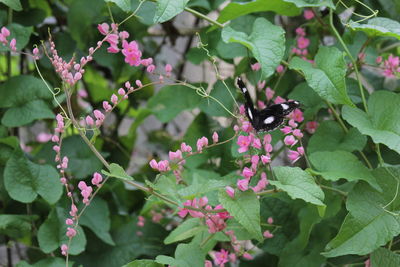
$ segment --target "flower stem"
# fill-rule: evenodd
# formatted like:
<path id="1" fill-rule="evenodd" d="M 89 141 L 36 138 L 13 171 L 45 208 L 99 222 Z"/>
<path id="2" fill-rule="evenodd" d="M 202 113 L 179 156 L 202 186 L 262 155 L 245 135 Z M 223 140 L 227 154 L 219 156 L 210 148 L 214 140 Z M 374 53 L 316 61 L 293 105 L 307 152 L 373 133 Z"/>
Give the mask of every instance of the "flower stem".
<path id="1" fill-rule="evenodd" d="M 224 25 L 220 23 L 197 11 L 188 7 L 185 7 L 184 10 L 191 13 L 197 17 L 199 17 L 217 26 L 221 28 L 224 28 Z"/>

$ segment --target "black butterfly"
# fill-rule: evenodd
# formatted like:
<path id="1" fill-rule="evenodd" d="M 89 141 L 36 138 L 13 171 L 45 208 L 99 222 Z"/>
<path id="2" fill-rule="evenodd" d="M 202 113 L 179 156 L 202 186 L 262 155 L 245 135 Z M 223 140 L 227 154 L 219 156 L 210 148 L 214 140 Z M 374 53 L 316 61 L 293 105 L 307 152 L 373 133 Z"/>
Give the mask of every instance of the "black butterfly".
<path id="1" fill-rule="evenodd" d="M 250 121 L 253 127 L 257 131 L 271 131 L 277 128 L 282 125 L 284 121 L 284 117 L 300 106 L 300 103 L 297 101 L 290 101 L 278 104 L 271 105 L 262 110 L 255 109 L 249 93 L 245 85 L 240 77 L 237 80 L 237 84 L 240 89 L 244 95 L 246 101 L 245 106 L 246 115 Z"/>

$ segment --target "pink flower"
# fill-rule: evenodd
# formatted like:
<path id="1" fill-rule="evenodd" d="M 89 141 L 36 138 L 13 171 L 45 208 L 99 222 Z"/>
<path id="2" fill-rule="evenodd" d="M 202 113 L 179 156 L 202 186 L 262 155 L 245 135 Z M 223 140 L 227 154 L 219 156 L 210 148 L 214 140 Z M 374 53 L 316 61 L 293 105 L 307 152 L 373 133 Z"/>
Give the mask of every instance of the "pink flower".
<path id="1" fill-rule="evenodd" d="M 289 115 L 289 119 L 290 118 L 296 121 L 297 122 L 302 122 L 304 120 L 303 113 L 300 109 L 296 109 Z"/>
<path id="2" fill-rule="evenodd" d="M 60 151 L 60 147 L 56 145 L 54 147 L 53 145 L 53 150 L 58 153 Z"/>
<path id="3" fill-rule="evenodd" d="M 267 87 L 265 92 L 267 100 L 269 101 L 273 98 L 275 91 L 274 91 L 269 87 Z"/>
<path id="4" fill-rule="evenodd" d="M 105 119 L 105 115 L 100 111 L 98 110 L 94 110 L 93 112 L 96 119 L 102 121 Z"/>
<path id="5" fill-rule="evenodd" d="M 306 34 L 304 29 L 300 27 L 296 28 L 296 34 L 299 36 L 305 36 Z"/>
<path id="6" fill-rule="evenodd" d="M 257 88 L 259 89 L 263 89 L 265 87 L 266 83 L 265 79 L 264 81 L 259 81 L 257 84 Z"/>
<path id="7" fill-rule="evenodd" d="M 301 156 L 300 156 L 299 152 L 291 150 L 289 150 L 288 158 L 293 162 L 291 163 L 295 163 L 298 159 L 300 159 Z"/>
<path id="8" fill-rule="evenodd" d="M 297 151 L 300 155 L 304 155 L 305 152 L 303 147 L 301 146 L 297 148 Z"/>
<path id="9" fill-rule="evenodd" d="M 245 133 L 250 133 L 252 129 L 252 126 L 250 122 L 248 121 L 243 121 L 242 125 L 241 129 L 242 127 L 242 131 L 247 132 Z"/>
<path id="10" fill-rule="evenodd" d="M 138 45 L 135 40 L 128 43 L 126 40 L 123 40 L 122 45 L 123 48 L 121 52 L 125 57 L 125 62 L 132 66 L 139 66 L 141 63 L 141 59 L 142 53 L 139 49 Z"/>
<path id="11" fill-rule="evenodd" d="M 227 194 L 232 198 L 234 198 L 235 192 L 233 188 L 229 186 L 226 186 L 225 189 Z"/>
<path id="12" fill-rule="evenodd" d="M 144 227 L 145 223 L 145 218 L 142 216 L 138 216 L 138 219 L 137 226 L 142 227 Z"/>
<path id="13" fill-rule="evenodd" d="M 122 31 L 120 32 L 119 33 L 119 37 L 123 40 L 129 38 L 129 33 L 126 31 Z"/>
<path id="14" fill-rule="evenodd" d="M 68 246 L 65 244 L 64 243 L 61 247 L 61 254 L 65 256 L 67 255 L 68 251 Z"/>
<path id="15" fill-rule="evenodd" d="M 70 227 L 68 227 L 67 230 L 66 235 L 70 238 L 74 237 L 76 234 L 77 233 L 75 229 Z"/>
<path id="16" fill-rule="evenodd" d="M 197 149 L 200 153 L 202 150 L 204 146 L 205 148 L 208 144 L 208 140 L 207 138 L 203 136 L 203 137 L 197 140 Z"/>
<path id="17" fill-rule="evenodd" d="M 41 143 L 45 143 L 51 140 L 53 136 L 53 135 L 49 133 L 42 132 L 38 134 L 36 138 L 37 142 Z"/>
<path id="18" fill-rule="evenodd" d="M 251 65 L 251 69 L 254 71 L 257 71 L 261 69 L 261 67 L 260 63 L 257 62 L 257 63 Z"/>
<path id="19" fill-rule="evenodd" d="M 111 99 L 110 99 L 113 104 L 116 105 L 118 102 L 118 96 L 117 96 L 114 94 L 112 94 Z"/>
<path id="20" fill-rule="evenodd" d="M 261 160 L 263 164 L 267 164 L 271 162 L 271 158 L 270 155 L 262 155 L 261 158 Z"/>
<path id="21" fill-rule="evenodd" d="M 169 158 L 171 161 L 176 160 L 181 160 L 183 159 L 181 150 L 177 150 L 176 152 L 169 151 Z"/>
<path id="22" fill-rule="evenodd" d="M 170 170 L 169 163 L 167 160 L 163 160 L 159 162 L 158 163 L 158 170 L 161 172 L 169 171 Z"/>
<path id="23" fill-rule="evenodd" d="M 103 107 L 106 112 L 110 112 L 112 110 L 112 106 L 110 105 L 108 101 L 103 101 Z"/>
<path id="24" fill-rule="evenodd" d="M 172 70 L 172 66 L 170 64 L 166 64 L 165 69 L 167 78 L 168 77 L 171 75 Z"/>
<path id="25" fill-rule="evenodd" d="M 286 100 L 280 96 L 277 96 L 274 101 L 275 104 L 278 104 L 286 102 Z"/>
<path id="26" fill-rule="evenodd" d="M 111 34 L 107 35 L 107 36 L 105 41 L 109 43 L 111 47 L 112 46 L 117 47 L 117 46 L 119 42 L 119 36 L 116 34 Z"/>
<path id="27" fill-rule="evenodd" d="M 98 186 L 100 186 L 101 181 L 102 183 L 102 178 L 101 174 L 100 174 L 96 172 L 93 175 L 93 177 L 91 181 L 92 184 Z"/>
<path id="28" fill-rule="evenodd" d="M 314 18 L 314 14 L 312 10 L 308 9 L 306 9 L 305 8 L 304 13 L 303 15 L 306 20 L 312 20 L 310 19 Z"/>
<path id="29" fill-rule="evenodd" d="M 259 162 L 260 158 L 258 155 L 253 155 L 251 158 L 252 167 L 253 165 L 256 166 L 257 166 Z"/>
<path id="30" fill-rule="evenodd" d="M 248 179 L 241 179 L 237 181 L 237 185 L 238 189 L 242 191 L 246 191 L 248 189 L 248 185 L 249 181 Z"/>
<path id="31" fill-rule="evenodd" d="M 264 232 L 263 235 L 266 239 L 274 238 L 272 237 L 274 236 L 271 232 L 270 234 L 270 230 L 269 232 L 268 230 Z"/>
<path id="32" fill-rule="evenodd" d="M 212 262 L 209 260 L 205 260 L 204 267 L 212 267 Z"/>
<path id="33" fill-rule="evenodd" d="M 186 145 L 186 143 L 181 143 L 181 150 L 182 152 L 186 152 L 188 153 L 192 152 L 192 147 L 190 145 Z"/>
<path id="34" fill-rule="evenodd" d="M 368 258 L 364 263 L 364 267 L 371 267 L 371 265 L 370 258 Z"/>
<path id="35" fill-rule="evenodd" d="M 67 218 L 65 223 L 68 225 L 73 225 L 73 220 L 69 218 Z"/>
<path id="36" fill-rule="evenodd" d="M 14 37 L 10 42 L 10 47 L 12 51 L 16 51 L 16 40 Z"/>
<path id="37" fill-rule="evenodd" d="M 293 135 L 287 135 L 284 139 L 284 141 L 285 145 L 289 146 L 293 146 L 294 145 L 298 142 Z"/>
<path id="38" fill-rule="evenodd" d="M 272 138 L 271 134 L 268 134 L 264 135 L 263 139 L 263 143 L 266 144 L 267 144 L 271 143 L 272 139 Z"/>
<path id="39" fill-rule="evenodd" d="M 284 69 L 283 65 L 278 65 L 278 67 L 276 69 L 277 73 L 281 73 L 285 70 Z"/>
<path id="40" fill-rule="evenodd" d="M 246 252 L 242 255 L 243 257 L 244 258 L 248 260 L 252 260 L 253 258 L 253 256 L 247 252 Z"/>
<path id="41" fill-rule="evenodd" d="M 300 49 L 304 49 L 308 47 L 310 43 L 309 39 L 302 36 L 300 36 L 297 40 L 297 47 Z"/>
<path id="42" fill-rule="evenodd" d="M 269 144 L 265 144 L 264 147 L 265 151 L 268 153 L 272 152 L 273 148 L 271 144 L 267 143 Z"/>
<path id="43" fill-rule="evenodd" d="M 57 142 L 55 143 L 59 142 L 59 137 L 57 135 L 53 135 L 51 140 L 53 141 L 51 142 Z"/>
<path id="44" fill-rule="evenodd" d="M 257 149 L 261 149 L 261 142 L 259 138 L 254 138 L 251 145 L 253 145 L 251 146 Z"/>
<path id="45" fill-rule="evenodd" d="M 143 86 L 141 81 L 140 80 L 136 80 L 135 83 L 140 89 L 142 86 Z"/>
<path id="46" fill-rule="evenodd" d="M 148 71 L 146 72 L 153 73 L 156 67 L 154 67 L 156 66 L 152 64 L 148 66 L 146 70 Z"/>
<path id="47" fill-rule="evenodd" d="M 221 249 L 220 252 L 215 252 L 215 255 L 214 264 L 220 267 L 223 267 L 225 263 L 229 262 L 228 251 Z"/>
<path id="48" fill-rule="evenodd" d="M 265 172 L 264 171 L 261 175 L 261 179 L 258 182 L 256 186 L 251 188 L 255 193 L 259 192 L 265 189 L 269 182 L 268 183 L 267 177 Z"/>
<path id="49" fill-rule="evenodd" d="M 239 113 L 242 115 L 246 114 L 245 113 L 245 106 L 244 105 L 240 105 L 239 109 Z"/>
<path id="50" fill-rule="evenodd" d="M 250 168 L 246 167 L 245 167 L 242 172 L 242 176 L 246 178 L 246 179 L 250 179 L 255 174 Z"/>
<path id="51" fill-rule="evenodd" d="M 293 130 L 293 135 L 299 139 L 301 139 L 303 136 L 303 134 L 300 129 L 297 129 Z"/>
<path id="52" fill-rule="evenodd" d="M 119 95 L 124 96 L 126 93 L 124 89 L 123 88 L 119 88 L 118 93 Z"/>
<path id="53" fill-rule="evenodd" d="M 219 138 L 218 133 L 216 132 L 214 132 L 212 136 L 213 143 L 217 143 Z"/>
<path id="54" fill-rule="evenodd" d="M 261 109 L 267 108 L 266 107 L 266 106 L 264 102 L 260 100 L 258 100 L 257 103 L 258 108 Z"/>
<path id="55" fill-rule="evenodd" d="M 91 116 L 88 115 L 85 119 L 87 125 L 92 126 L 94 125 L 94 121 Z"/>
<path id="56" fill-rule="evenodd" d="M 273 218 L 271 217 L 270 216 L 267 220 L 268 225 L 269 224 L 273 224 Z"/>
<path id="57" fill-rule="evenodd" d="M 295 119 L 290 119 L 288 125 L 289 123 L 289 126 L 293 127 L 291 128 L 295 128 L 299 125 L 293 120 Z"/>
<path id="58" fill-rule="evenodd" d="M 75 217 L 78 210 L 76 206 L 73 204 L 72 203 L 71 208 L 70 213 L 69 211 L 70 216 Z"/>
<path id="59" fill-rule="evenodd" d="M 378 56 L 376 59 L 376 63 L 379 64 L 382 62 L 382 56 Z"/>
<path id="60" fill-rule="evenodd" d="M 149 58 L 141 60 L 141 65 L 145 66 L 146 67 L 147 67 L 151 64 L 153 63 L 153 59 L 152 58 Z"/>
<path id="61" fill-rule="evenodd" d="M 310 121 L 306 123 L 306 128 L 307 132 L 311 134 L 315 133 L 316 129 L 317 129 L 319 124 L 318 123 L 317 121 Z"/>
<path id="62" fill-rule="evenodd" d="M 106 23 L 101 23 L 103 24 L 98 24 L 97 28 L 102 35 L 107 35 L 109 31 L 109 25 Z"/>

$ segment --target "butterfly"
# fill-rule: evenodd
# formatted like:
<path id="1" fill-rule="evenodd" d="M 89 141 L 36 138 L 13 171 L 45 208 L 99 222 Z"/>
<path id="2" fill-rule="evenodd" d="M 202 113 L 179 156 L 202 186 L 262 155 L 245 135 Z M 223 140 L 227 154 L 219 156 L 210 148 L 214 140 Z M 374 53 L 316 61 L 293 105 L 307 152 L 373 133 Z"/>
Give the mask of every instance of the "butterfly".
<path id="1" fill-rule="evenodd" d="M 286 116 L 301 105 L 298 101 L 288 101 L 283 103 L 271 105 L 264 109 L 260 110 L 255 109 L 249 93 L 244 83 L 239 76 L 237 79 L 237 84 L 240 89 L 244 95 L 246 101 L 245 108 L 246 114 L 251 123 L 253 127 L 256 131 L 271 131 L 279 127 L 283 124 L 285 116 Z"/>

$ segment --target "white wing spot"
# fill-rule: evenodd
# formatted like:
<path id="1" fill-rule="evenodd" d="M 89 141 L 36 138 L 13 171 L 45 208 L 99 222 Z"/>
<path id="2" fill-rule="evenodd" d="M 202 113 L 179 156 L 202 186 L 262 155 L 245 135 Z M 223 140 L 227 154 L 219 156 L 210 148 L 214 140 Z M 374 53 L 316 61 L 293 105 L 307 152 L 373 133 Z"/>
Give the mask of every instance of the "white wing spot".
<path id="1" fill-rule="evenodd" d="M 253 116 L 250 108 L 248 108 L 248 114 L 251 120 L 253 120 Z"/>
<path id="2" fill-rule="evenodd" d="M 285 110 L 286 110 L 290 107 L 288 105 L 283 103 L 282 105 L 281 103 L 282 108 Z"/>
<path id="3" fill-rule="evenodd" d="M 264 121 L 264 124 L 270 124 L 276 119 L 272 116 L 269 116 L 271 117 L 267 117 Z"/>
<path id="4" fill-rule="evenodd" d="M 243 93 L 246 93 L 247 92 L 247 88 L 245 87 L 242 88 Z"/>
<path id="5" fill-rule="evenodd" d="M 295 104 L 298 105 L 299 105 L 299 102 L 298 101 L 294 101 Z"/>

